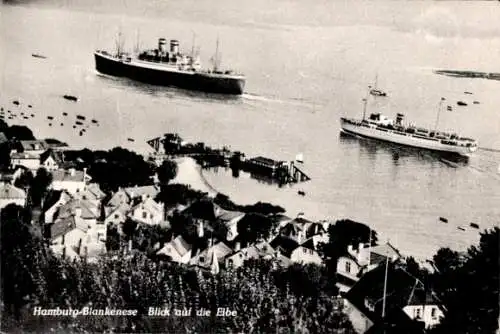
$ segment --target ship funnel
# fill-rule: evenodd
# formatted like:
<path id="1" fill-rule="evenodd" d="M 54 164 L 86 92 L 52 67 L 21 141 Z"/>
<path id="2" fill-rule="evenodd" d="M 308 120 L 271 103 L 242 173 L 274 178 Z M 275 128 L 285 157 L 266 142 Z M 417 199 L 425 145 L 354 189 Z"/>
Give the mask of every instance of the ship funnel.
<path id="1" fill-rule="evenodd" d="M 399 112 L 396 116 L 396 125 L 398 125 L 402 126 L 403 118 L 404 120 L 404 115 L 400 113 Z"/>
<path id="2" fill-rule="evenodd" d="M 179 41 L 177 40 L 171 40 L 170 43 L 170 52 L 174 54 L 178 54 L 179 50 Z"/>
<path id="3" fill-rule="evenodd" d="M 160 38 L 158 44 L 158 50 L 160 54 L 166 54 L 167 51 L 166 46 L 166 39 L 164 38 Z"/>

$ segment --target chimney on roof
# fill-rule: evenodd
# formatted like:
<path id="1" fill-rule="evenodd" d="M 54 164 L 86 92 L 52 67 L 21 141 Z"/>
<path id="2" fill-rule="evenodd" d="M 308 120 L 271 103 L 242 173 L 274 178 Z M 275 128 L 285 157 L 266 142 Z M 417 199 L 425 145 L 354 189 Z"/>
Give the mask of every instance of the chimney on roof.
<path id="1" fill-rule="evenodd" d="M 348 250 L 347 248 L 348 253 L 352 255 L 354 252 L 353 245 L 348 245 Z"/>
<path id="2" fill-rule="evenodd" d="M 70 168 L 69 171 L 69 172 L 71 176 L 75 176 L 75 172 L 76 172 L 74 168 Z"/>
<path id="3" fill-rule="evenodd" d="M 83 169 L 83 172 L 84 182 L 87 176 L 87 169 L 85 166 Z"/>
<path id="4" fill-rule="evenodd" d="M 132 245 L 132 240 L 129 240 L 128 245 L 128 252 L 131 253 L 132 251 L 133 243 Z"/>
<path id="5" fill-rule="evenodd" d="M 203 220 L 199 220 L 198 229 L 198 236 L 199 238 L 203 238 L 204 234 Z"/>
<path id="6" fill-rule="evenodd" d="M 62 251 L 62 258 L 64 259 L 66 256 L 66 246 L 63 246 Z"/>
<path id="7" fill-rule="evenodd" d="M 235 243 L 234 251 L 236 251 L 236 252 L 240 250 L 241 246 L 239 241 Z"/>
<path id="8" fill-rule="evenodd" d="M 81 218 L 82 213 L 82 209 L 80 207 L 76 207 L 74 210 L 74 214 L 75 218 Z"/>

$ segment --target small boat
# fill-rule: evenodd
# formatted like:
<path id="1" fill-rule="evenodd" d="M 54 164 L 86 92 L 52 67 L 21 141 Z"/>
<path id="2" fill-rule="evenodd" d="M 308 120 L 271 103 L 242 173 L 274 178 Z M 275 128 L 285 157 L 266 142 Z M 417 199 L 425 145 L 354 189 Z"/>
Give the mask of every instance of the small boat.
<path id="1" fill-rule="evenodd" d="M 132 138 L 131 138 L 126 139 L 130 142 L 134 142 L 136 141 Z"/>
<path id="2" fill-rule="evenodd" d="M 81 131 L 79 133 L 80 136 L 83 136 L 83 133 L 85 132 Z"/>
<path id="3" fill-rule="evenodd" d="M 98 122 L 97 120 L 93 119 L 90 121 L 95 124 L 99 123 Z"/>
<path id="4" fill-rule="evenodd" d="M 448 111 L 452 111 L 452 106 L 448 105 L 447 108 Z"/>
<path id="5" fill-rule="evenodd" d="M 475 223 L 470 223 L 470 227 L 474 228 L 479 229 L 479 225 Z"/>
<path id="6" fill-rule="evenodd" d="M 14 105 L 18 105 L 21 103 L 17 100 L 14 100 L 13 103 Z"/>
<path id="7" fill-rule="evenodd" d="M 33 114 L 29 115 L 33 118 L 36 116 Z"/>
<path id="8" fill-rule="evenodd" d="M 61 113 L 64 115 L 62 116 L 67 116 L 69 114 L 66 112 Z"/>
<path id="9" fill-rule="evenodd" d="M 52 116 L 47 116 L 47 119 L 52 120 L 55 118 Z"/>
<path id="10" fill-rule="evenodd" d="M 52 126 L 52 123 L 49 123 L 49 126 Z"/>
<path id="11" fill-rule="evenodd" d="M 83 123 L 79 121 L 76 121 L 75 124 L 78 125 L 83 125 Z"/>
<path id="12" fill-rule="evenodd" d="M 79 120 L 85 120 L 86 118 L 84 116 L 78 115 L 75 117 Z"/>
<path id="13" fill-rule="evenodd" d="M 29 119 L 29 117 L 27 116 L 22 117 L 25 119 Z"/>
<path id="14" fill-rule="evenodd" d="M 387 96 L 387 93 L 378 89 L 371 89 L 370 92 L 371 95 L 375 96 L 379 96 L 383 97 Z"/>
<path id="15" fill-rule="evenodd" d="M 76 129 L 76 125 L 73 125 L 73 129 Z"/>
<path id="16" fill-rule="evenodd" d="M 470 95 L 474 94 L 472 92 L 466 91 L 465 90 L 464 94 Z"/>
<path id="17" fill-rule="evenodd" d="M 439 220 L 444 223 L 448 223 L 448 219 L 443 217 L 439 217 Z"/>
<path id="18" fill-rule="evenodd" d="M 303 190 L 299 190 L 298 193 L 300 196 L 305 196 L 305 192 Z"/>
<path id="19" fill-rule="evenodd" d="M 37 58 L 44 59 L 48 58 L 47 57 L 43 55 L 34 53 L 33 52 L 32 57 Z"/>
<path id="20" fill-rule="evenodd" d="M 462 227 L 457 227 L 458 230 L 464 231 L 466 230 Z"/>
<path id="21" fill-rule="evenodd" d="M 478 101 L 473 101 L 473 104 L 480 104 L 480 102 Z"/>
<path id="22" fill-rule="evenodd" d="M 60 123 L 60 126 L 64 126 L 64 123 Z"/>
<path id="23" fill-rule="evenodd" d="M 30 104 L 29 103 L 28 108 L 32 108 L 32 105 Z"/>
<path id="24" fill-rule="evenodd" d="M 78 97 L 70 95 L 63 95 L 63 99 L 64 98 L 71 101 L 77 102 L 79 100 Z"/>
<path id="25" fill-rule="evenodd" d="M 1 106 L 0 111 L 4 111 L 4 108 L 2 107 Z"/>
<path id="26" fill-rule="evenodd" d="M 458 101 L 457 104 L 457 105 L 462 106 L 467 106 L 467 103 L 462 101 Z"/>

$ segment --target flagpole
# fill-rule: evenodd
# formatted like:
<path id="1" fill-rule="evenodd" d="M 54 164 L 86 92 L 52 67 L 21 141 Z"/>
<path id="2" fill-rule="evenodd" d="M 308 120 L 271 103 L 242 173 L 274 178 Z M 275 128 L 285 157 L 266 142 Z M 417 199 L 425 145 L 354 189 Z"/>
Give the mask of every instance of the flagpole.
<path id="1" fill-rule="evenodd" d="M 442 97 L 439 104 L 438 109 L 435 125 L 434 130 L 435 133 L 437 130 L 437 128 L 439 120 L 440 114 L 442 107 L 443 102 L 445 99 L 446 98 Z"/>

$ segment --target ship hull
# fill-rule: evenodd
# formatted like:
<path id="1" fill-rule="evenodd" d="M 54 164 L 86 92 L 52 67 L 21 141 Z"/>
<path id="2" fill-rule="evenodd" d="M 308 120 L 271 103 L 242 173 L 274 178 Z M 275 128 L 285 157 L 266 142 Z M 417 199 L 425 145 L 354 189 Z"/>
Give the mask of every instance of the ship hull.
<path id="1" fill-rule="evenodd" d="M 94 54 L 97 71 L 104 74 L 120 77 L 124 77 L 141 82 L 155 85 L 176 87 L 184 89 L 213 93 L 233 95 L 242 95 L 245 84 L 245 78 L 238 76 L 208 73 L 204 72 L 182 71 L 175 69 L 162 68 L 161 66 L 152 64 L 152 65 L 135 62 L 122 61 L 116 58 L 97 52 Z"/>
<path id="2" fill-rule="evenodd" d="M 418 137 L 411 134 L 403 134 L 388 130 L 381 130 L 374 127 L 364 126 L 359 124 L 352 124 L 355 123 L 342 118 L 341 121 L 341 131 L 347 134 L 391 143 L 415 148 L 428 150 L 437 152 L 450 153 L 465 156 L 470 156 L 473 152 L 477 150 L 477 147 L 473 147 L 462 146 L 443 144 L 439 139 Z"/>

